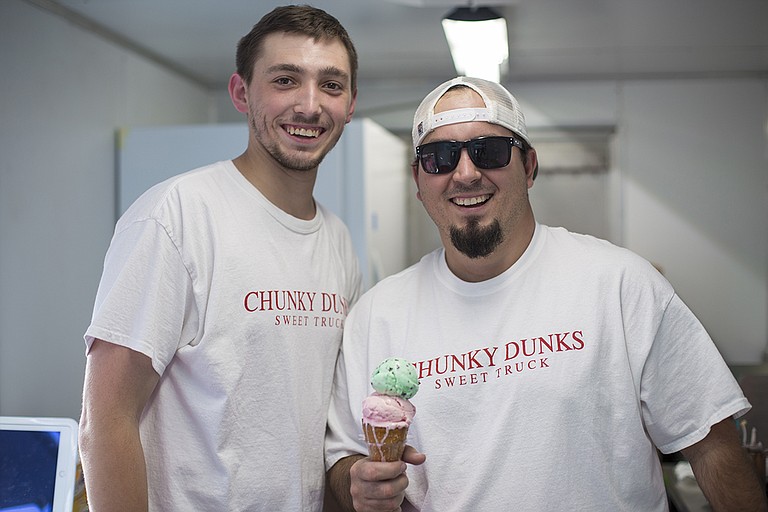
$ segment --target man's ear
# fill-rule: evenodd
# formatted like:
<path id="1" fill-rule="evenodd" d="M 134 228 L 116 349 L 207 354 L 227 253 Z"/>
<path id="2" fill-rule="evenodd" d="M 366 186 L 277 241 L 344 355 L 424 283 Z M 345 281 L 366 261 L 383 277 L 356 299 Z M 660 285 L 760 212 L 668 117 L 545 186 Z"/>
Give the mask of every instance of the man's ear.
<path id="1" fill-rule="evenodd" d="M 233 73 L 229 80 L 228 88 L 231 100 L 236 110 L 242 113 L 248 113 L 247 85 L 239 74 Z"/>
<path id="2" fill-rule="evenodd" d="M 420 193 L 419 185 L 418 181 L 419 163 L 417 159 L 412 162 L 411 166 L 412 170 L 412 176 L 416 185 L 417 189 L 416 196 L 419 201 L 423 200 L 422 199 Z"/>
<path id="3" fill-rule="evenodd" d="M 533 148 L 529 148 L 526 156 L 525 171 L 527 180 L 527 184 L 529 189 L 533 186 L 538 170 L 538 162 L 536 150 Z"/>
<path id="4" fill-rule="evenodd" d="M 345 123 L 349 123 L 352 119 L 355 110 L 356 104 L 357 94 L 357 90 L 355 90 L 352 96 L 352 100 L 349 108 L 347 117 Z"/>

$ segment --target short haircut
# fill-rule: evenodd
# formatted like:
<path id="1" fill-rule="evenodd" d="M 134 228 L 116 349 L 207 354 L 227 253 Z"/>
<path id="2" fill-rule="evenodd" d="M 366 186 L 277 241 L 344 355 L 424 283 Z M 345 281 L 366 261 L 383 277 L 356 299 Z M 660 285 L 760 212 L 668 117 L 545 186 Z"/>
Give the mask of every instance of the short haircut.
<path id="1" fill-rule="evenodd" d="M 255 62 L 259 58 L 263 41 L 268 35 L 281 32 L 305 35 L 312 38 L 316 41 L 337 39 L 344 45 L 348 54 L 351 72 L 351 81 L 352 91 L 356 90 L 356 83 L 358 64 L 358 56 L 353 43 L 346 30 L 336 18 L 321 9 L 306 5 L 279 6 L 267 14 L 256 23 L 248 34 L 241 38 L 237 46 L 236 59 L 236 68 L 237 72 L 247 85 L 252 81 Z"/>

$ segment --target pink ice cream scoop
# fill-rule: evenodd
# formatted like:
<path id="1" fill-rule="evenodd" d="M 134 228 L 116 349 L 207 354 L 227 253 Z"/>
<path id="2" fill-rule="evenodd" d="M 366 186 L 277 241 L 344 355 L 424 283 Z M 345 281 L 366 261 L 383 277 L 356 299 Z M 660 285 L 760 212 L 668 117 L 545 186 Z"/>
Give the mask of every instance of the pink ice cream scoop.
<path id="1" fill-rule="evenodd" d="M 396 461 L 401 459 L 405 447 L 408 430 L 415 413 L 415 408 L 409 400 L 417 393 L 419 385 L 417 373 L 414 365 L 406 360 L 399 358 L 387 358 L 378 365 L 371 378 L 371 382 L 374 392 L 365 398 L 362 405 L 362 425 L 371 460 L 376 461 Z"/>
<path id="2" fill-rule="evenodd" d="M 393 428 L 397 428 L 408 427 L 412 422 L 415 412 L 415 408 L 409 400 L 401 397 L 386 395 L 375 392 L 365 398 L 362 405 L 363 422 L 375 426 Z"/>

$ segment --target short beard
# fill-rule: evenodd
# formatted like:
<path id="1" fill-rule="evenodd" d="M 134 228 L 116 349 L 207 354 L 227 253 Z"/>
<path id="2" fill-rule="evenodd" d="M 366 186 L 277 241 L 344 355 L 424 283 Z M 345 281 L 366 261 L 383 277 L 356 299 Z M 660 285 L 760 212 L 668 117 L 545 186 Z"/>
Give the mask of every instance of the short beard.
<path id="1" fill-rule="evenodd" d="M 492 224 L 486 227 L 481 227 L 476 219 L 470 219 L 465 228 L 459 228 L 453 225 L 450 229 L 451 241 L 455 248 L 470 258 L 478 258 L 490 255 L 503 241 L 503 235 L 499 220 L 494 220 Z"/>
<path id="2" fill-rule="evenodd" d="M 277 161 L 282 167 L 296 171 L 310 171 L 318 168 L 324 158 L 322 157 L 312 160 L 304 159 L 295 157 L 291 157 L 283 153 L 277 145 L 270 146 L 264 146 L 276 162 Z"/>
<path id="3" fill-rule="evenodd" d="M 310 171 L 319 167 L 325 155 L 313 160 L 311 159 L 304 159 L 290 156 L 285 154 L 276 143 L 272 144 L 266 144 L 262 141 L 263 146 L 266 150 L 278 164 L 287 169 L 298 171 Z M 266 127 L 262 130 L 258 130 L 256 124 L 255 115 L 251 112 L 250 121 L 254 134 L 265 133 Z"/>

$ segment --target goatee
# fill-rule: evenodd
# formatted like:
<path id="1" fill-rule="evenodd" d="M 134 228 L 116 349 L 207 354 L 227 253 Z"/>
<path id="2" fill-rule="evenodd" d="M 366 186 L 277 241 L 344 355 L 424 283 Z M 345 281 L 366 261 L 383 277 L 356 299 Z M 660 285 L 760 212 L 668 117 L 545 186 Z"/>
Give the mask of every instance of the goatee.
<path id="1" fill-rule="evenodd" d="M 485 227 L 481 227 L 478 220 L 470 219 L 464 228 L 459 228 L 453 225 L 450 229 L 451 241 L 455 248 L 470 258 L 478 258 L 487 256 L 493 252 L 503 241 L 503 235 L 499 220 L 494 220 L 493 223 Z"/>

